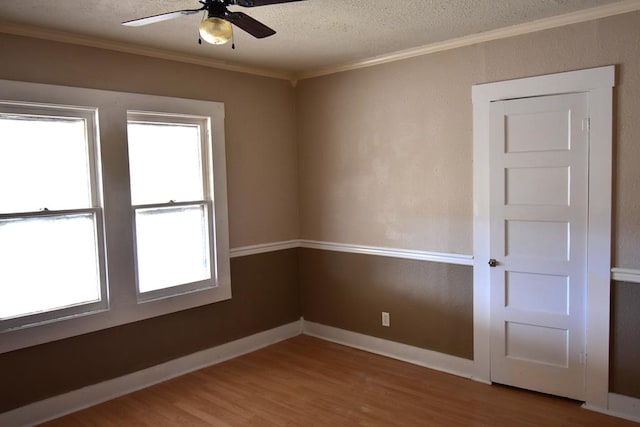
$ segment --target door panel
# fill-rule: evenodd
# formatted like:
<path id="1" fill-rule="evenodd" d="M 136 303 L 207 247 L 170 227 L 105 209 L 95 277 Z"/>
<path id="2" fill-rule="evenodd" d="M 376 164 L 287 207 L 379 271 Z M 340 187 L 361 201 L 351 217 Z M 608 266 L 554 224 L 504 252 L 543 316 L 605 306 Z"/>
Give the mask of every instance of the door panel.
<path id="1" fill-rule="evenodd" d="M 583 94 L 568 94 L 495 102 L 491 104 L 491 170 L 490 174 L 491 256 L 499 262 L 491 271 L 491 380 L 496 382 L 576 399 L 584 398 L 584 351 L 585 345 L 586 245 L 588 196 L 588 131 L 583 129 L 583 120 L 588 117 L 587 97 Z"/>
<path id="2" fill-rule="evenodd" d="M 568 330 L 562 329 L 510 322 L 506 322 L 506 356 L 511 359 L 519 359 L 526 362 L 542 364 L 553 365 L 563 368 L 568 367 L 567 346 Z"/>
<path id="3" fill-rule="evenodd" d="M 553 313 L 564 315 L 569 315 L 569 278 L 564 275 L 557 275 L 533 273 L 528 273 L 507 271 L 505 275 L 505 307 L 517 310 L 527 310 L 535 312 Z"/>
<path id="4" fill-rule="evenodd" d="M 505 184 L 506 188 L 506 205 L 526 205 L 567 206 L 569 201 L 568 197 L 569 193 L 570 169 L 567 167 L 511 167 L 506 170 Z M 548 189 L 548 191 L 536 191 L 540 188 Z"/>
<path id="5" fill-rule="evenodd" d="M 536 220 L 505 220 L 504 234 L 505 234 L 505 257 L 536 258 L 541 263 L 545 258 L 564 261 L 569 258 L 569 223 L 562 221 Z"/>
<path id="6" fill-rule="evenodd" d="M 525 114 L 514 114 L 506 117 L 505 124 L 505 144 L 507 153 L 526 152 L 543 152 L 557 150 L 565 150 L 569 149 L 568 129 L 566 126 L 566 112 L 562 110 L 554 111 L 539 111 L 529 112 Z"/>

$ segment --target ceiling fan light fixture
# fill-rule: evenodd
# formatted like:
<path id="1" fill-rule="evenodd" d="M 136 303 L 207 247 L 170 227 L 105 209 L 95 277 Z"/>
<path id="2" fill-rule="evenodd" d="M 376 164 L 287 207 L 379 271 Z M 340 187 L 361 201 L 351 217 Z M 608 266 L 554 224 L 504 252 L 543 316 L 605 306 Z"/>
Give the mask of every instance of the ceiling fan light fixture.
<path id="1" fill-rule="evenodd" d="M 200 37 L 205 41 L 211 44 L 219 45 L 227 43 L 232 37 L 233 31 L 231 23 L 219 17 L 209 17 L 200 23 L 199 30 Z"/>

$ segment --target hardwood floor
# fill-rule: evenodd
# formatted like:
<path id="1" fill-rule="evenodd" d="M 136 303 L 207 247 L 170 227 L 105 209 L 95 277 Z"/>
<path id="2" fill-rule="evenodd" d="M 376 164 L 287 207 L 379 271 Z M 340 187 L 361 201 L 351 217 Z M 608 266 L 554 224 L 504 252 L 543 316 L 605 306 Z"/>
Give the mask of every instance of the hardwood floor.
<path id="1" fill-rule="evenodd" d="M 306 336 L 299 336 L 249 354 L 160 384 L 50 422 L 45 426 L 336 426 L 594 426 L 638 426 L 638 424 L 582 409 L 577 402 L 501 386 L 490 386 Z"/>

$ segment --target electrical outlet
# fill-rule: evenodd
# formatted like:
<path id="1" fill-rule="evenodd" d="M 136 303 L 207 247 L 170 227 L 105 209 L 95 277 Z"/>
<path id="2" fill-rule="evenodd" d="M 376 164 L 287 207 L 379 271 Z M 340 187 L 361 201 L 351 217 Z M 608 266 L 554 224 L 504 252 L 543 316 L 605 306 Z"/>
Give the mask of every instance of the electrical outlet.
<path id="1" fill-rule="evenodd" d="M 386 327 L 390 327 L 390 314 L 387 312 L 382 312 L 382 326 Z"/>

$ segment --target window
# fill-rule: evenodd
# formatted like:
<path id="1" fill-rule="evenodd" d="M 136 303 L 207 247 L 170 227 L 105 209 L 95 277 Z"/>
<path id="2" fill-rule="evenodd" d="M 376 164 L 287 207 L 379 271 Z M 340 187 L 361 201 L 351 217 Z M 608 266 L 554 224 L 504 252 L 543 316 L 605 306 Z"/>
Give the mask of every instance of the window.
<path id="1" fill-rule="evenodd" d="M 128 112 L 128 144 L 131 196 L 134 212 L 136 264 L 136 275 L 139 295 L 141 299 L 161 297 L 180 292 L 191 291 L 213 285 L 212 279 L 214 271 L 211 238 L 212 224 L 211 220 L 212 204 L 210 189 L 210 155 L 209 122 L 206 118 L 137 112 Z"/>
<path id="2" fill-rule="evenodd" d="M 231 297 L 225 154 L 224 105 L 217 102 L 0 80 L 0 353 L 226 300 Z"/>
<path id="3" fill-rule="evenodd" d="M 34 105 L 3 102 L 0 106 L 0 223 L 0 320 L 3 330 L 104 308 L 107 306 L 102 223 L 96 163 L 97 145 L 96 110 L 42 105 Z"/>

